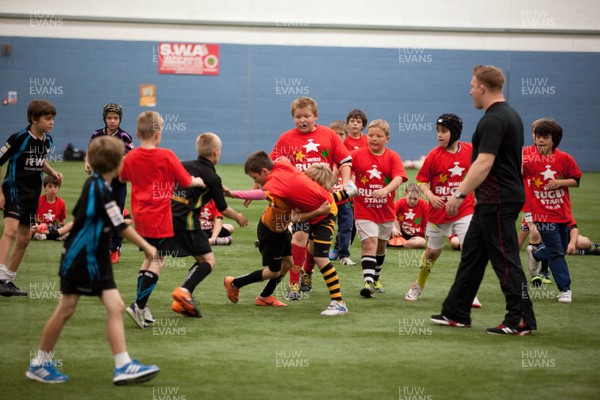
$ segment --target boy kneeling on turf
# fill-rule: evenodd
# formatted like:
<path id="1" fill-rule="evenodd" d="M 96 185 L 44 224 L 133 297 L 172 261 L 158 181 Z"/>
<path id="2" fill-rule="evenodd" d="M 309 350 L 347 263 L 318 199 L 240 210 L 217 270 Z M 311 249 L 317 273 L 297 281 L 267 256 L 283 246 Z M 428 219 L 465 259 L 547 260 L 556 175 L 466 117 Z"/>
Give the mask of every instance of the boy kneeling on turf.
<path id="1" fill-rule="evenodd" d="M 110 182 L 118 175 L 123 155 L 123 143 L 114 137 L 105 136 L 92 141 L 88 148 L 88 160 L 94 172 L 85 182 L 81 195 L 75 207 L 73 228 L 64 245 L 59 271 L 62 295 L 59 304 L 45 326 L 36 356 L 30 363 L 26 376 L 30 379 L 46 383 L 61 383 L 67 381 L 68 377 L 57 370 L 52 359 L 52 354 L 63 328 L 74 313 L 81 295 L 100 297 L 107 311 L 107 336 L 114 356 L 115 364 L 113 379 L 115 385 L 144 382 L 153 378 L 160 371 L 156 365 L 142 365 L 129 357 L 126 347 L 123 318 L 125 305 L 115 284 L 109 250 L 111 231 L 117 232 L 123 237 L 143 250 L 147 259 L 154 259 L 157 255 L 157 250 L 147 242 L 130 226 L 125 223 L 122 214 L 113 197 Z"/>

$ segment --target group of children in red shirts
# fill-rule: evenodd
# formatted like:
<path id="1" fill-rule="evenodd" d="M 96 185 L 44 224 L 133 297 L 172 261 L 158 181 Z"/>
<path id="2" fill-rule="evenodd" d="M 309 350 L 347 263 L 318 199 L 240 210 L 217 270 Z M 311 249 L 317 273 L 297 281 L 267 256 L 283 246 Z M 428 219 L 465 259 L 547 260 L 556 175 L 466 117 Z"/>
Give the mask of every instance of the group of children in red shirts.
<path id="1" fill-rule="evenodd" d="M 459 141 L 463 122 L 455 114 L 443 114 L 435 121 L 439 145 L 427 155 L 414 183 L 405 188 L 405 198 L 395 201 L 395 191 L 408 180 L 399 154 L 385 146 L 390 140 L 390 125 L 380 118 L 369 123 L 363 111 L 353 110 L 344 122 L 336 121 L 331 128 L 316 124 L 319 115 L 317 101 L 303 96 L 292 103 L 291 112 L 296 127 L 282 134 L 269 155 L 261 151 L 250 154 L 244 168 L 260 192 L 244 192 L 225 190 L 213 166 L 220 160 L 222 144 L 218 136 L 208 132 L 197 137 L 198 160 L 181 163 L 171 150 L 159 148 L 163 120 L 157 112 L 143 112 L 137 119 L 137 134 L 141 147 L 134 149 L 130 135 L 119 128 L 123 110 L 112 102 L 104 108 L 105 129 L 95 131 L 87 151 L 86 170 L 90 175 L 74 211 L 75 221 L 61 227 L 66 216 L 64 203 L 56 196 L 63 178 L 44 161 L 52 146 L 51 132 L 56 111 L 48 101 L 34 100 L 28 109 L 28 129 L 11 136 L 0 152 L 0 165 L 10 161 L 0 201 L 5 211 L 5 230 L 0 242 L 0 296 L 27 295 L 13 284 L 16 271 L 31 236 L 66 239 L 60 269 L 62 298 L 55 312 L 46 325 L 38 352 L 26 373 L 30 379 L 57 384 L 69 378 L 55 369 L 50 356 L 62 329 L 74 311 L 80 295 L 99 296 L 108 310 L 107 327 L 115 361 L 113 382 L 117 385 L 148 381 L 158 373 L 159 367 L 141 365 L 127 354 L 121 316 L 124 309 L 141 329 L 155 321 L 146 303 L 156 285 L 167 256 L 181 257 L 192 256 L 195 260 L 182 285 L 173 291 L 172 310 L 187 317 L 202 317 L 191 293 L 216 265 L 210 245 L 231 243 L 232 226 L 222 224 L 222 215 L 234 219 L 243 228 L 249 221 L 226 204 L 224 195 L 247 199 L 267 199 L 269 203 L 259 222 L 258 241 L 264 268 L 240 277 L 226 277 L 224 283 L 228 299 L 237 304 L 241 287 L 268 279 L 268 283 L 255 303 L 262 306 L 287 306 L 272 295 L 279 282 L 290 270 L 290 285 L 285 298 L 299 300 L 301 291 L 312 290 L 312 271 L 316 263 L 332 297 L 322 316 L 346 315 L 349 309 L 342 298 L 340 281 L 332 261 L 340 258 L 341 265 L 355 265 L 348 252 L 355 228 L 361 243 L 361 263 L 364 285 L 359 293 L 367 299 L 385 291 L 380 279 L 387 248 L 393 236 L 405 248 L 425 248 L 416 283 L 412 284 L 404 300 L 416 301 L 422 293 L 430 273 L 443 248 L 446 238 L 456 235 L 461 244 L 473 213 L 474 195 L 465 196 L 456 214 L 450 217 L 443 206 L 450 196 L 461 196 L 456 189 L 470 169 L 471 144 Z M 536 227 L 541 241 L 528 247 L 530 271 L 535 280 L 540 275 L 539 261 L 547 258 L 560 291 L 558 302 L 571 303 L 570 277 L 565 259 L 569 242 L 569 227 L 573 227 L 568 188 L 579 186 L 581 173 L 572 157 L 557 149 L 563 134 L 560 125 L 549 119 L 541 119 L 532 126 L 535 144 L 523 151 L 523 177 L 528 194 L 527 219 L 530 231 Z M 121 241 L 112 233 L 120 233 L 146 253 L 140 269 L 135 301 L 125 308 L 114 282 L 111 264 L 118 262 Z M 127 180 L 132 184 L 131 206 L 136 232 L 123 219 Z M 201 213 L 215 215 L 219 221 L 214 224 L 200 222 Z M 49 174 L 43 182 L 46 193 L 40 197 L 42 171 Z M 8 250 L 15 239 L 17 243 L 7 266 Z M 337 240 L 331 253 L 336 219 L 338 223 Z M 473 307 L 482 306 L 475 296 Z"/>

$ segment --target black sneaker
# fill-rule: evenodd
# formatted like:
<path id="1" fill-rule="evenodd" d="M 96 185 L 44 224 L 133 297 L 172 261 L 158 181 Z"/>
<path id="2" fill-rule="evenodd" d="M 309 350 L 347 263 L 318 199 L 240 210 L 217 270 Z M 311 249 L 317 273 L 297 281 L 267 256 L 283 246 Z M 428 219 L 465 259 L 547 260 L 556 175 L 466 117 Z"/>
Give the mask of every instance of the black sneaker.
<path id="1" fill-rule="evenodd" d="M 5 280 L 0 280 L 0 295 L 5 297 L 18 296 L 26 296 L 29 294 L 26 292 L 21 290 L 16 286 L 15 286 L 13 282 Z"/>
<path id="2" fill-rule="evenodd" d="M 464 324 L 450 319 L 441 314 L 437 314 L 439 315 L 432 315 L 430 319 L 431 319 L 431 321 L 439 325 L 451 326 L 456 327 L 465 328 L 469 328 L 472 326 L 469 324 Z"/>
<path id="3" fill-rule="evenodd" d="M 502 324 L 501 324 L 496 327 L 486 329 L 486 333 L 494 335 L 508 335 L 523 336 L 527 336 L 532 335 L 532 330 L 529 326 L 525 325 L 520 325 L 515 329 L 509 328 Z"/>
<path id="4" fill-rule="evenodd" d="M 303 271 L 301 277 L 300 291 L 302 292 L 306 292 L 307 293 L 312 291 L 312 271 L 311 273 L 307 273 Z"/>

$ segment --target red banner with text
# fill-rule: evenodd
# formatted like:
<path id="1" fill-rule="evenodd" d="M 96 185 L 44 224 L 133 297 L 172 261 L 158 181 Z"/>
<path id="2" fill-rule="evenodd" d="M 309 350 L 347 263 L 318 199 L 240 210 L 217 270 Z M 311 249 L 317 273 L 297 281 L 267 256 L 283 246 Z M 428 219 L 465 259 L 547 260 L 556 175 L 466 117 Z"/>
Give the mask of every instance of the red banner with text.
<path id="1" fill-rule="evenodd" d="M 219 75 L 219 45 L 213 44 L 185 43 L 178 43 L 164 42 L 159 44 L 158 70 L 160 74 L 182 74 L 205 75 Z"/>

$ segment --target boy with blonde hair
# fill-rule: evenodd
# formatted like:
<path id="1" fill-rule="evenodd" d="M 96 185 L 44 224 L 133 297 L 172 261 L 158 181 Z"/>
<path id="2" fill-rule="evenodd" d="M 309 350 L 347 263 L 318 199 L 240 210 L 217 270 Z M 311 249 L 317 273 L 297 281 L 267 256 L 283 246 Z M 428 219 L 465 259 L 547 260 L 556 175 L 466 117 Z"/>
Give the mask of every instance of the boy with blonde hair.
<path id="1" fill-rule="evenodd" d="M 81 195 L 74 209 L 74 226 L 65 243 L 59 271 L 62 296 L 56 309 L 46 324 L 36 355 L 31 361 L 26 376 L 30 379 L 45 383 L 62 383 L 68 381 L 68 376 L 58 371 L 52 358 L 52 354 L 63 328 L 75 312 L 79 300 L 82 295 L 99 297 L 107 310 L 107 335 L 115 361 L 113 384 L 118 385 L 146 382 L 155 377 L 160 369 L 154 365 L 143 365 L 130 358 L 126 345 L 123 318 L 124 304 L 114 280 L 112 266 L 109 255 L 109 246 L 111 231 L 117 232 L 144 251 L 146 260 L 151 260 L 157 256 L 157 250 L 146 241 L 130 226 L 126 224 L 112 194 L 110 183 L 118 174 L 123 155 L 122 142 L 112 137 L 101 137 L 91 142 L 88 147 L 88 160 L 94 172 L 85 182 Z"/>
<path id="2" fill-rule="evenodd" d="M 355 222 L 358 235 L 361 242 L 361 262 L 364 284 L 360 292 L 361 296 L 371 299 L 375 292 L 383 293 L 384 289 L 381 283 L 380 276 L 386 253 L 386 246 L 391 236 L 396 216 L 394 206 L 395 191 L 407 178 L 400 156 L 394 151 L 386 147 L 390 139 L 390 126 L 385 120 L 377 119 L 369 124 L 367 131 L 368 147 L 360 148 L 352 152 L 353 165 L 352 170 L 355 176 L 358 193 L 354 201 L 355 207 Z"/>
<path id="3" fill-rule="evenodd" d="M 160 256 L 153 260 L 145 259 L 142 264 L 138 275 L 136 299 L 126 310 L 137 326 L 143 329 L 150 323 L 154 322 L 154 318 L 147 306 L 148 299 L 155 287 L 164 264 L 165 258 L 171 245 L 170 241 L 174 235 L 171 205 L 171 199 L 176 183 L 184 188 L 193 187 L 203 187 L 204 183 L 201 178 L 193 177 L 187 172 L 177 157 L 171 150 L 158 148 L 162 138 L 163 120 L 157 112 L 147 111 L 138 115 L 136 135 L 140 141 L 140 147 L 130 151 L 123 161 L 123 166 L 119 176 L 122 181 L 130 181 L 132 186 L 131 203 L 131 210 L 136 229 L 149 243 L 158 248 Z"/>

